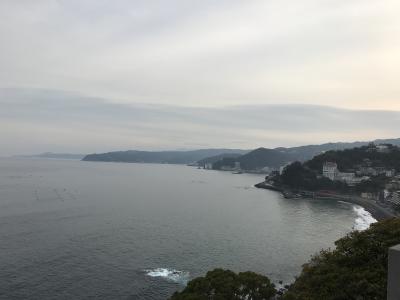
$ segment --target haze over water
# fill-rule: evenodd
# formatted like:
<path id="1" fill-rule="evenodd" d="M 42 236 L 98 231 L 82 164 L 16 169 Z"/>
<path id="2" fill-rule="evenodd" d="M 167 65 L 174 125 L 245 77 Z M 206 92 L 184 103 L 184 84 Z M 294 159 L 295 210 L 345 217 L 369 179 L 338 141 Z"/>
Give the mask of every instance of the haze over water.
<path id="1" fill-rule="evenodd" d="M 274 281 L 290 282 L 310 256 L 321 249 L 333 246 L 333 242 L 351 230 L 357 217 L 352 205 L 346 203 L 285 199 L 275 192 L 257 189 L 252 186 L 261 181 L 263 176 L 246 174 L 236 175 L 226 172 L 207 171 L 185 166 L 146 164 L 100 163 L 60 160 L 4 160 L 0 164 L 0 299 L 7 299 L 106 299 L 165 299 L 178 289 L 182 288 L 187 280 L 217 267 L 227 268 L 237 271 L 253 271 L 267 275 Z"/>

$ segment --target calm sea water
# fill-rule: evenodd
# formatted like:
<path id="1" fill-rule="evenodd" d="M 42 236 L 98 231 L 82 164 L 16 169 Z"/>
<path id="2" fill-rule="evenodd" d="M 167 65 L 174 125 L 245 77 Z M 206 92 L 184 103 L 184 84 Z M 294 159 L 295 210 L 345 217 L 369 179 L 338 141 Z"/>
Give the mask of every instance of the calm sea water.
<path id="1" fill-rule="evenodd" d="M 0 160 L 0 299 L 165 299 L 176 290 L 182 288 L 186 281 L 216 267 L 228 268 L 237 271 L 251 270 L 267 275 L 274 281 L 290 282 L 310 256 L 323 248 L 332 247 L 334 241 L 350 231 L 358 215 L 351 205 L 344 203 L 285 199 L 275 192 L 255 189 L 253 185 L 262 180 L 262 176 L 202 170 L 185 166 L 166 165 L 105 163 L 53 160 Z"/>

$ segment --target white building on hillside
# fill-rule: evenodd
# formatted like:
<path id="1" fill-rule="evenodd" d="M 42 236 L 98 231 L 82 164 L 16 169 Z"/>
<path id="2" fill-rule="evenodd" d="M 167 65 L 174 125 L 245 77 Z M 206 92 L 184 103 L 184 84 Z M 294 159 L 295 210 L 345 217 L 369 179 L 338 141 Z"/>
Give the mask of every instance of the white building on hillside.
<path id="1" fill-rule="evenodd" d="M 344 182 L 348 185 L 350 186 L 354 186 L 362 182 L 363 181 L 370 179 L 370 177 L 366 176 L 361 177 L 357 177 L 356 178 L 355 173 L 343 173 L 339 172 L 337 175 L 336 180 L 338 180 Z"/>
<path id="2" fill-rule="evenodd" d="M 336 163 L 330 162 L 325 162 L 323 166 L 323 176 L 330 179 L 331 181 L 335 180 L 338 174 L 338 168 Z"/>
<path id="3" fill-rule="evenodd" d="M 335 179 L 336 180 L 342 181 L 350 185 L 354 184 L 356 182 L 355 179 L 355 173 L 346 173 L 338 172 Z"/>

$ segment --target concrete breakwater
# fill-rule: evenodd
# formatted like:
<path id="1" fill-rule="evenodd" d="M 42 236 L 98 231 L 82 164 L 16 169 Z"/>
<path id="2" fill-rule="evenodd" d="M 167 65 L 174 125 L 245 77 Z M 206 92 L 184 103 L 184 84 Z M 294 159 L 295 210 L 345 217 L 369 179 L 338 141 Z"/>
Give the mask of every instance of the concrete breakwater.
<path id="1" fill-rule="evenodd" d="M 260 188 L 276 191 L 280 192 L 284 192 L 284 189 L 279 187 L 274 186 L 265 182 L 260 182 L 262 183 L 255 184 L 255 187 Z"/>

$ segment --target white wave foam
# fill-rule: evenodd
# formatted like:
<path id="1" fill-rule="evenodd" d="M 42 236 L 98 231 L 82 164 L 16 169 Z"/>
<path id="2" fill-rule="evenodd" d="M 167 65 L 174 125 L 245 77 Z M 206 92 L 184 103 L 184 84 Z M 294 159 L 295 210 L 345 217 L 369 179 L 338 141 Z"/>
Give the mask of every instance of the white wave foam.
<path id="1" fill-rule="evenodd" d="M 355 213 L 356 211 L 357 217 L 353 226 L 354 229 L 360 231 L 368 229 L 371 224 L 376 222 L 378 221 L 374 218 L 373 218 L 371 214 L 362 207 L 356 205 L 352 207 Z"/>
<path id="2" fill-rule="evenodd" d="M 338 202 L 337 200 L 338 203 L 348 205 L 353 205 L 351 203 L 339 200 Z"/>
<path id="3" fill-rule="evenodd" d="M 160 277 L 173 282 L 180 283 L 186 285 L 189 280 L 189 272 L 181 271 L 173 269 L 163 268 L 154 268 L 156 269 L 151 269 L 145 270 L 147 276 L 154 277 Z"/>

